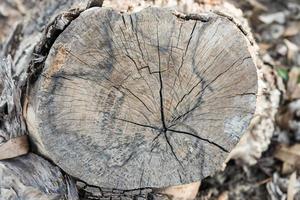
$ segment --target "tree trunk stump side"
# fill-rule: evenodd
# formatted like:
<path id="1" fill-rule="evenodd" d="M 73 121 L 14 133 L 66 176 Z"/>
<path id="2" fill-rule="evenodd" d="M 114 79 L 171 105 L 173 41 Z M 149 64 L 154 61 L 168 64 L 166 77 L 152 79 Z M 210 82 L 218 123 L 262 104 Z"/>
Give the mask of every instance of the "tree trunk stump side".
<path id="1" fill-rule="evenodd" d="M 242 28 L 231 18 L 221 13 L 204 13 L 200 15 L 188 15 L 173 13 L 169 9 L 148 8 L 134 14 L 120 14 L 110 9 L 92 8 L 83 12 L 59 35 L 51 49 L 40 76 L 30 87 L 27 123 L 36 126 L 29 130 L 30 136 L 37 144 L 38 151 L 51 159 L 66 172 L 92 185 L 121 189 L 129 189 L 149 187 L 160 187 L 183 184 L 198 181 L 219 169 L 230 151 L 235 145 L 247 127 L 255 109 L 257 84 L 256 69 L 252 59 L 251 45 Z"/>
<path id="2" fill-rule="evenodd" d="M 214 6 L 212 8 L 227 14 L 227 15 L 233 17 L 238 25 L 239 23 L 247 36 L 253 47 L 253 57 L 257 67 L 258 85 L 256 108 L 255 113 L 245 133 L 237 145 L 231 152 L 226 161 L 233 159 L 240 162 L 251 165 L 254 165 L 261 156 L 263 152 L 267 150 L 274 132 L 275 130 L 275 116 L 279 108 L 280 100 L 284 90 L 284 85 L 281 78 L 276 75 L 276 71 L 268 65 L 264 64 L 260 58 L 259 52 L 259 48 L 254 39 L 248 21 L 243 16 L 243 12 L 227 2 L 223 2 L 222 4 Z M 224 167 L 227 165 L 224 162 Z M 208 6 L 209 9 L 212 6 Z"/>

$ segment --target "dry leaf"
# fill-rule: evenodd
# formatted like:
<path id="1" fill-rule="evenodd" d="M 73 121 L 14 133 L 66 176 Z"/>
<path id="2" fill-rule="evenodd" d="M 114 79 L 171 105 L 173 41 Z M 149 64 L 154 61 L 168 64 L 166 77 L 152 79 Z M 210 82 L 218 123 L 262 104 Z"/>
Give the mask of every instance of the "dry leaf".
<path id="1" fill-rule="evenodd" d="M 253 6 L 255 8 L 253 9 L 259 10 L 266 11 L 269 9 L 262 4 L 256 0 L 248 0 L 249 4 Z"/>
<path id="2" fill-rule="evenodd" d="M 260 50 L 264 52 L 265 52 L 270 49 L 273 45 L 269 43 L 259 43 L 258 45 Z"/>
<path id="3" fill-rule="evenodd" d="M 300 31 L 300 22 L 292 22 L 294 23 L 290 23 L 286 29 L 283 35 L 285 36 L 283 37 L 289 37 L 297 35 Z"/>
<path id="4" fill-rule="evenodd" d="M 275 153 L 274 157 L 284 162 L 286 162 L 290 164 L 290 165 L 294 165 L 296 168 L 300 168 L 300 144 L 295 144 L 295 145 L 288 147 L 283 145 L 279 147 Z"/>
<path id="5" fill-rule="evenodd" d="M 298 67 L 294 67 L 290 70 L 289 74 L 289 78 L 287 86 L 287 96 L 289 100 L 300 99 L 300 85 L 299 81 L 300 75 L 300 68 Z"/>
<path id="6" fill-rule="evenodd" d="M 294 174 L 293 172 L 289 179 L 287 194 L 287 200 L 294 200 L 294 197 L 298 190 L 297 189 L 297 176 L 295 171 Z"/>
<path id="7" fill-rule="evenodd" d="M 284 162 L 282 166 L 281 174 L 282 173 L 284 175 L 291 174 L 294 170 L 295 172 L 295 166 L 292 165 L 286 162 Z"/>
<path id="8" fill-rule="evenodd" d="M 177 200 L 191 200 L 195 199 L 199 189 L 201 183 L 199 182 L 196 182 L 192 183 L 183 185 L 173 186 L 168 187 L 159 189 L 155 191 L 155 192 L 159 194 L 163 194 L 168 196 L 172 198 L 170 199 Z"/>
<path id="9" fill-rule="evenodd" d="M 228 200 L 229 198 L 228 192 L 226 191 L 224 191 L 224 193 L 223 191 L 217 199 L 218 200 Z"/>
<path id="10" fill-rule="evenodd" d="M 284 43 L 285 43 L 288 49 L 288 51 L 287 58 L 289 62 L 291 62 L 297 53 L 299 49 L 299 47 L 295 44 L 286 39 L 284 39 Z"/>

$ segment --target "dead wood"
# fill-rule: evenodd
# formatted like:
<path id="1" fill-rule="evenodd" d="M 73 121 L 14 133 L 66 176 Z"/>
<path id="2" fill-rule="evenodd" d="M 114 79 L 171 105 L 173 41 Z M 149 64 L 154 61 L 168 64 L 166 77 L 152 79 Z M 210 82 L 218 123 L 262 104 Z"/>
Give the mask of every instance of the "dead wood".
<path id="1" fill-rule="evenodd" d="M 94 8 L 85 11 L 68 26 L 54 43 L 47 58 L 43 69 L 36 82 L 32 85 L 26 117 L 30 135 L 36 145 L 38 151 L 52 160 L 68 173 L 90 184 L 105 187 L 128 189 L 151 187 L 160 187 L 195 182 L 218 170 L 247 127 L 255 109 L 257 82 L 255 65 L 253 61 L 250 42 L 234 21 L 218 13 L 205 13 L 207 20 L 201 17 L 185 19 L 177 16 L 167 9 L 149 8 L 135 14 L 120 14 L 110 9 Z"/>
<path id="2" fill-rule="evenodd" d="M 33 200 L 79 200 L 78 193 L 74 181 L 63 175 L 59 168 L 53 165 L 44 159 L 34 154 L 30 153 L 30 154 L 21 156 L 16 158 L 5 160 L 0 161 L 0 199 L 6 200 L 10 199 Z"/>

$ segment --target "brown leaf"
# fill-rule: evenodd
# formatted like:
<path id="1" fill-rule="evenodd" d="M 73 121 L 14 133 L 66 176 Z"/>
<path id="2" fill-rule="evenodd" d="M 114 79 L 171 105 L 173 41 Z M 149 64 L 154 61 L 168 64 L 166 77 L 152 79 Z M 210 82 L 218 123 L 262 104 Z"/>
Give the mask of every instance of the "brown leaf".
<path id="1" fill-rule="evenodd" d="M 288 147 L 283 145 L 279 147 L 275 153 L 274 157 L 284 162 L 286 162 L 290 164 L 296 166 L 294 167 L 300 168 L 300 144 L 295 144 L 295 145 Z"/>
<path id="2" fill-rule="evenodd" d="M 289 78 L 287 86 L 287 95 L 289 100 L 299 99 L 300 97 L 300 85 L 299 81 L 300 75 L 300 68 L 298 67 L 294 67 L 290 70 L 289 74 Z"/>
<path id="3" fill-rule="evenodd" d="M 267 50 L 271 48 L 273 45 L 274 44 L 266 43 L 259 43 L 258 45 L 261 51 L 266 52 L 267 52 Z"/>
<path id="4" fill-rule="evenodd" d="M 288 49 L 288 51 L 287 58 L 290 63 L 298 52 L 299 51 L 299 47 L 295 44 L 286 39 L 284 39 L 284 43 L 285 43 Z"/>
<path id="5" fill-rule="evenodd" d="M 283 35 L 285 37 L 289 37 L 297 35 L 300 31 L 300 22 L 293 22 L 289 24 L 285 31 Z"/>
<path id="6" fill-rule="evenodd" d="M 165 188 L 157 189 L 156 193 L 166 195 L 170 197 L 174 200 L 191 200 L 195 199 L 201 183 L 199 182 L 195 182 L 190 184 L 180 185 L 167 187 Z"/>
<path id="7" fill-rule="evenodd" d="M 295 166 L 292 165 L 286 162 L 284 162 L 282 166 L 281 174 L 282 173 L 284 175 L 291 174 L 294 170 L 295 172 Z"/>
<path id="8" fill-rule="evenodd" d="M 228 200 L 229 198 L 228 192 L 226 191 L 223 192 L 219 195 L 221 196 L 218 196 L 217 200 Z"/>
<path id="9" fill-rule="evenodd" d="M 287 196 L 287 200 L 294 200 L 294 197 L 298 190 L 297 189 L 297 176 L 295 171 L 294 173 L 292 173 L 289 179 L 288 187 Z"/>
<path id="10" fill-rule="evenodd" d="M 263 11 L 267 11 L 269 9 L 258 1 L 256 0 L 248 0 L 249 4 L 254 7 L 254 9 Z"/>

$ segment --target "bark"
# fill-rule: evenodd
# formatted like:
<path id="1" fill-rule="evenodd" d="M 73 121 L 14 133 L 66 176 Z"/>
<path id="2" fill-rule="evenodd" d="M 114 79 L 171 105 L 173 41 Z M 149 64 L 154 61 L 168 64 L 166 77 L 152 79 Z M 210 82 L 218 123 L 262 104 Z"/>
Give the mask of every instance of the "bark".
<path id="1" fill-rule="evenodd" d="M 25 136 L 26 130 L 25 123 L 22 116 L 21 95 L 20 82 L 16 76 L 14 76 L 15 72 L 12 62 L 11 57 L 8 57 L 8 59 L 3 59 L 0 63 L 0 78 L 1 82 L 0 85 L 2 86 L 0 100 L 0 153 L 1 151 L 0 159 L 5 159 L 14 157 L 28 153 L 29 147 L 28 149 L 27 137 Z"/>
<path id="2" fill-rule="evenodd" d="M 64 176 L 58 167 L 54 166 L 44 159 L 34 154 L 30 153 L 30 154 L 7 160 L 0 161 L 0 199 L 6 200 L 10 199 L 35 200 L 79 200 L 78 193 L 74 181 Z"/>
<path id="3" fill-rule="evenodd" d="M 0 53 L 1 60 L 0 63 L 1 68 L 0 73 L 0 90 L 1 94 L 0 103 L 0 126 L 1 148 L 12 149 L 11 143 L 7 143 L 10 139 L 19 140 L 14 147 L 19 148 L 19 152 L 24 154 L 28 149 L 24 138 L 27 130 L 24 123 L 22 114 L 23 110 L 22 106 L 26 98 L 26 85 L 28 74 L 27 72 L 31 65 L 35 65 L 44 59 L 44 51 L 51 46 L 51 37 L 52 41 L 76 15 L 81 10 L 79 8 L 57 15 L 63 10 L 70 9 L 73 3 L 79 6 L 78 1 L 60 1 L 59 3 L 55 1 L 40 2 L 16 0 L 17 1 L 4 1 L 1 6 L 1 12 L 4 12 L 3 17 L 8 20 L 0 23 L 3 28 L 1 39 L 5 42 L 1 42 Z M 53 20 L 42 34 L 41 29 L 49 23 L 50 18 L 54 18 Z M 25 16 L 26 9 L 33 6 L 36 9 L 29 10 Z M 9 22 L 10 26 L 5 26 L 6 22 Z M 13 157 L 13 153 L 9 152 L 9 155 Z M 46 12 L 39 12 L 44 9 Z M 13 12 L 5 12 L 8 10 Z M 43 51 L 39 51 L 41 47 Z"/>

